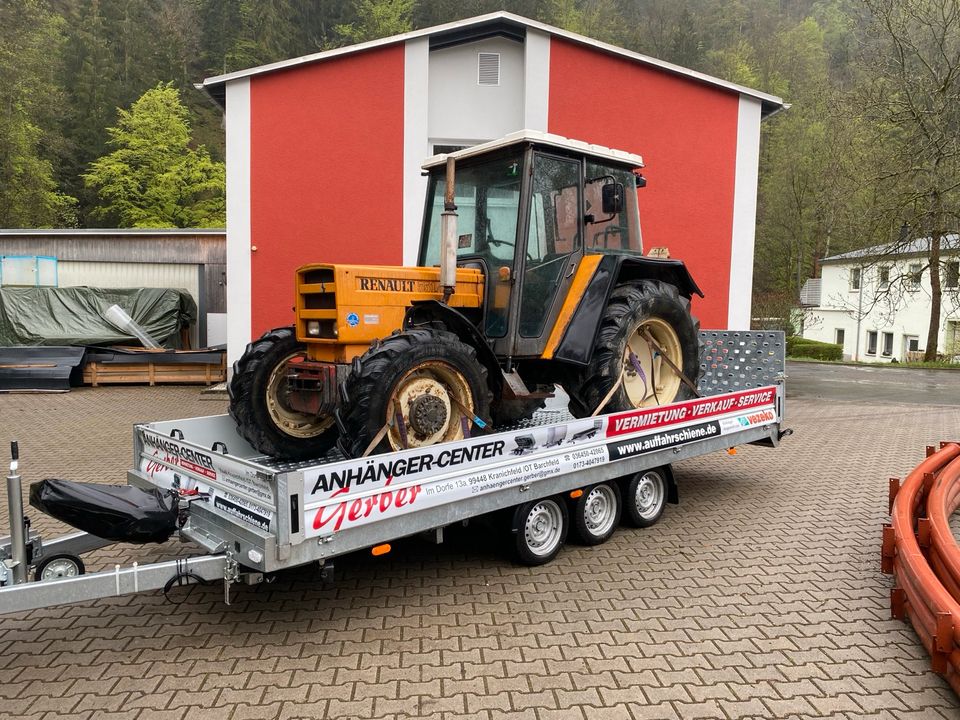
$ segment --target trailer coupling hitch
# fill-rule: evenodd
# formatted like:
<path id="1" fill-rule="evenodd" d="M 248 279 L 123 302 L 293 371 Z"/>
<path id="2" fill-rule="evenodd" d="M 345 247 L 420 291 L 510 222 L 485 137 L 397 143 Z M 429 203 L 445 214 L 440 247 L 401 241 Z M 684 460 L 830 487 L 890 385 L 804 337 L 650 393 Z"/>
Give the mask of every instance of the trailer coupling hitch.
<path id="1" fill-rule="evenodd" d="M 177 528 L 182 529 L 187 522 L 191 503 L 198 501 L 208 501 L 211 496 L 209 493 L 202 493 L 195 489 L 185 490 L 187 489 L 178 489 L 174 491 L 178 500 L 178 507 Z"/>

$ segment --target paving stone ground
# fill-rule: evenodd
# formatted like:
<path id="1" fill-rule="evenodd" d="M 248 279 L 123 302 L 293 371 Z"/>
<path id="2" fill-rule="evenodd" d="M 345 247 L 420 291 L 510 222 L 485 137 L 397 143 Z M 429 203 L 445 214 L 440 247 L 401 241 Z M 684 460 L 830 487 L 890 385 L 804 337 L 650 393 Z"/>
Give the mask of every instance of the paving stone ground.
<path id="1" fill-rule="evenodd" d="M 12 718 L 136 719 L 419 718 L 601 719 L 611 718 L 960 718 L 960 704 L 943 680 L 930 671 L 926 654 L 909 625 L 888 618 L 889 579 L 879 573 L 880 526 L 886 519 L 887 477 L 905 473 L 922 458 L 925 445 L 960 437 L 960 407 L 927 407 L 798 399 L 788 404 L 788 424 L 797 432 L 777 450 L 745 448 L 735 457 L 716 454 L 677 465 L 682 500 L 653 529 L 621 531 L 600 548 L 568 546 L 551 565 L 533 569 L 513 566 L 488 533 L 467 528 L 439 548 L 411 539 L 380 560 L 361 554 L 337 562 L 337 585 L 324 591 L 310 572 L 296 572 L 258 589 L 241 589 L 227 608 L 219 586 L 194 588 L 172 604 L 153 593 L 0 617 L 0 716 Z M 223 401 L 202 400 L 194 387 L 80 389 L 64 395 L 0 395 L 0 440 L 19 437 L 26 481 L 52 476 L 119 484 L 131 460 L 130 427 L 134 421 L 222 413 Z M 90 568 L 177 554 L 180 545 L 159 548 L 117 546 L 91 554 Z M 52 534 L 63 528 L 34 511 L 35 527 Z"/>

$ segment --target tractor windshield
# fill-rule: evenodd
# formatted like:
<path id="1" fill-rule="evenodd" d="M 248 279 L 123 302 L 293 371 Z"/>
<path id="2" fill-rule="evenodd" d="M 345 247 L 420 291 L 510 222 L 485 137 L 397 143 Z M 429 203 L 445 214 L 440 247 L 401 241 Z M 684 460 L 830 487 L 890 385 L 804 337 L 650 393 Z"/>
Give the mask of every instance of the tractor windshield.
<path id="1" fill-rule="evenodd" d="M 516 239 L 520 192 L 522 159 L 520 153 L 456 168 L 455 202 L 457 206 L 458 257 L 479 256 L 485 259 L 491 272 L 501 265 L 512 266 Z M 431 173 L 421 247 L 420 266 L 434 266 L 440 263 L 441 219 L 444 204 L 445 176 L 442 168 Z"/>

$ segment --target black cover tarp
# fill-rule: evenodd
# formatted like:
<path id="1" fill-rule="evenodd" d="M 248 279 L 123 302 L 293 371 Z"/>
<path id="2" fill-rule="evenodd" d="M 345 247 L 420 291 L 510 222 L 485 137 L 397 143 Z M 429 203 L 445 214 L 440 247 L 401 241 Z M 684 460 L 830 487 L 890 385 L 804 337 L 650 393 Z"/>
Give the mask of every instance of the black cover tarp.
<path id="1" fill-rule="evenodd" d="M 178 499 L 168 491 L 146 490 L 130 486 L 114 486 L 57 479 L 47 479 L 30 485 L 30 505 L 39 510 L 75 528 L 107 540 L 137 544 L 165 542 L 175 530 L 178 512 Z"/>
<path id="2" fill-rule="evenodd" d="M 159 288 L 110 289 L 84 287 L 46 288 L 20 287 L 0 287 L 0 346 L 140 344 L 133 336 L 123 334 L 102 316 L 111 305 L 119 305 L 158 342 L 164 344 L 175 338 L 180 328 L 192 324 L 197 319 L 197 305 L 186 290 Z"/>

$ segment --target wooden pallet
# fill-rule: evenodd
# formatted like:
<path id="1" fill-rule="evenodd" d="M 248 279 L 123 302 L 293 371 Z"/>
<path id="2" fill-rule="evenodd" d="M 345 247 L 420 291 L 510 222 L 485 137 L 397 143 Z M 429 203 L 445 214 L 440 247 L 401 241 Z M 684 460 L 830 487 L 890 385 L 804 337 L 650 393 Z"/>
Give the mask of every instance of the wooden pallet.
<path id="1" fill-rule="evenodd" d="M 94 386 L 107 384 L 130 384 L 139 383 L 152 385 L 161 384 L 199 384 L 212 385 L 226 380 L 226 364 L 225 357 L 219 364 L 203 363 L 161 363 L 157 362 L 139 363 L 108 363 L 88 362 L 83 369 L 83 383 Z"/>

